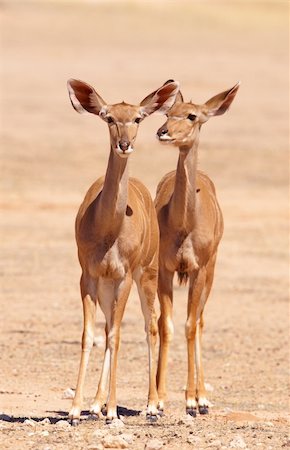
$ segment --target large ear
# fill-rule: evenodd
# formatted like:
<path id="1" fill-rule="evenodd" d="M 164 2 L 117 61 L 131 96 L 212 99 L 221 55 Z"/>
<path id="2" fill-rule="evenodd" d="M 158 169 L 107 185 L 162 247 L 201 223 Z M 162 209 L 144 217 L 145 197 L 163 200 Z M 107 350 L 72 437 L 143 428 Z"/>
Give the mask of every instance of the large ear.
<path id="1" fill-rule="evenodd" d="M 150 94 L 145 98 L 144 98 L 140 104 L 141 108 L 141 112 L 146 116 L 158 111 L 158 112 L 162 114 L 166 114 L 168 110 L 172 107 L 175 101 L 177 95 L 179 91 L 179 83 L 172 80 L 168 80 L 164 85 L 157 90 Z"/>
<path id="2" fill-rule="evenodd" d="M 72 105 L 76 111 L 80 113 L 84 113 L 89 112 L 98 115 L 103 107 L 107 104 L 105 102 L 97 93 L 92 86 L 86 83 L 79 80 L 69 79 L 67 84 L 69 95 Z"/>
<path id="3" fill-rule="evenodd" d="M 213 97 L 205 103 L 205 112 L 208 116 L 212 116 L 221 115 L 225 113 L 227 111 L 235 97 L 240 85 L 239 81 L 234 87 Z"/>

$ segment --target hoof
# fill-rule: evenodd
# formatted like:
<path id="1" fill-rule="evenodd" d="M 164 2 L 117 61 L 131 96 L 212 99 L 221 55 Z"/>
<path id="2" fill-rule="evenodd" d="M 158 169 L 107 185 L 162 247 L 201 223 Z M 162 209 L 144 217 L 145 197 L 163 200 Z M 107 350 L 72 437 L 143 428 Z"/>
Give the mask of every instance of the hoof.
<path id="1" fill-rule="evenodd" d="M 163 417 L 164 413 L 164 410 L 162 409 L 158 409 L 157 415 L 161 417 Z"/>
<path id="2" fill-rule="evenodd" d="M 80 421 L 80 419 L 72 419 L 71 422 L 71 426 L 75 427 L 79 425 Z"/>
<path id="3" fill-rule="evenodd" d="M 186 407 L 186 414 L 188 414 L 193 417 L 196 417 L 197 413 L 197 409 L 192 407 L 188 407 L 187 409 Z"/>
<path id="4" fill-rule="evenodd" d="M 157 414 L 146 414 L 146 420 L 150 423 L 156 423 L 158 419 L 158 418 Z"/>
<path id="5" fill-rule="evenodd" d="M 100 420 L 99 419 L 99 415 L 94 413 L 90 413 L 88 416 L 87 420 L 92 421 Z"/>
<path id="6" fill-rule="evenodd" d="M 199 407 L 199 412 L 202 416 L 203 415 L 209 414 L 209 410 L 208 406 L 204 405 L 200 406 Z"/>
<path id="7" fill-rule="evenodd" d="M 112 423 L 113 419 L 107 418 L 106 418 L 105 422 L 108 426 L 109 425 Z"/>

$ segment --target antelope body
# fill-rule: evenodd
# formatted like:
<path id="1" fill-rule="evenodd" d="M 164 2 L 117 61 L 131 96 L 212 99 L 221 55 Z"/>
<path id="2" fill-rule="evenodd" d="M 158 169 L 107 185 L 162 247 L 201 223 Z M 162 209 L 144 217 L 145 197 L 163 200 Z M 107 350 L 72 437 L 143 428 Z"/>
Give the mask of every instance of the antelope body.
<path id="1" fill-rule="evenodd" d="M 91 86 L 78 80 L 71 79 L 67 83 L 72 106 L 80 113 L 87 112 L 95 114 L 108 123 L 110 137 L 110 148 L 108 164 L 105 176 L 98 179 L 89 189 L 79 210 L 76 220 L 76 238 L 82 274 L 80 283 L 84 317 L 81 358 L 75 398 L 69 415 L 74 425 L 79 422 L 83 397 L 83 390 L 85 375 L 91 349 L 93 344 L 96 307 L 98 302 L 106 318 L 106 346 L 102 370 L 97 392 L 90 411 L 94 416 L 100 416 L 105 400 L 107 381 L 109 377 L 109 391 L 106 405 L 108 422 L 117 417 L 116 394 L 116 372 L 120 333 L 120 325 L 133 280 L 137 285 L 145 321 L 149 353 L 149 388 L 147 413 L 149 418 L 157 417 L 157 400 L 155 360 L 155 348 L 157 329 L 154 302 L 157 287 L 159 234 L 155 209 L 149 192 L 139 180 L 128 177 L 128 157 L 133 151 L 139 123 L 147 116 L 156 111 L 166 110 L 172 106 L 178 89 L 177 83 L 170 82 L 148 96 L 137 106 L 122 103 L 108 105 Z"/>
<path id="2" fill-rule="evenodd" d="M 223 216 L 216 197 L 214 184 L 207 175 L 197 170 L 197 157 L 200 128 L 211 116 L 223 114 L 229 107 L 235 96 L 239 86 L 238 83 L 234 88 L 217 95 L 201 106 L 184 102 L 181 92 L 177 95 L 175 103 L 168 113 L 168 121 L 156 132 L 161 143 L 171 144 L 179 148 L 179 158 L 176 170 L 166 174 L 158 185 L 155 203 L 160 231 L 159 269 L 158 292 L 161 310 L 159 321 L 160 345 L 157 378 L 159 410 L 163 411 L 166 392 L 167 365 L 169 345 L 173 335 L 172 313 L 173 309 L 173 276 L 177 271 L 180 284 L 189 281 L 187 316 L 185 328 L 187 343 L 188 372 L 186 394 L 186 411 L 195 417 L 197 408 L 202 415 L 208 412 L 209 402 L 206 397 L 201 350 L 204 308 L 212 286 L 218 246 L 223 233 Z"/>

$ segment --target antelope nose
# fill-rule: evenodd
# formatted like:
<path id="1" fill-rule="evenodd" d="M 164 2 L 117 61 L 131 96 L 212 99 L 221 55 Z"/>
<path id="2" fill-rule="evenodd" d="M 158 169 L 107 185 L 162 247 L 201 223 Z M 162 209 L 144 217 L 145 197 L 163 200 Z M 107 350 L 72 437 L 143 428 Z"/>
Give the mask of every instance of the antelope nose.
<path id="1" fill-rule="evenodd" d="M 157 136 L 160 137 L 168 133 L 168 130 L 166 126 L 162 126 L 157 132 Z"/>
<path id="2" fill-rule="evenodd" d="M 130 145 L 130 143 L 126 140 L 120 140 L 119 145 L 120 149 L 123 151 L 129 150 L 128 149 Z"/>

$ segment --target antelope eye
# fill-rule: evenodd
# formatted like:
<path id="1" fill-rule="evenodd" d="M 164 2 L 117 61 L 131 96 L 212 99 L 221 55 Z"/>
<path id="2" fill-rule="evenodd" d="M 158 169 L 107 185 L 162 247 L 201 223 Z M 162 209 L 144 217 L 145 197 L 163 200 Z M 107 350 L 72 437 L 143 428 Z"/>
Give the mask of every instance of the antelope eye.
<path id="1" fill-rule="evenodd" d="M 135 119 L 135 123 L 139 124 L 141 122 L 141 118 L 139 117 Z"/>
<path id="2" fill-rule="evenodd" d="M 109 116 L 108 118 L 107 116 L 107 122 L 113 124 L 111 123 L 115 123 L 114 122 L 113 118 Z"/>
<path id="3" fill-rule="evenodd" d="M 195 120 L 197 116 L 193 114 L 189 114 L 187 118 L 188 119 L 192 121 L 194 121 Z"/>

